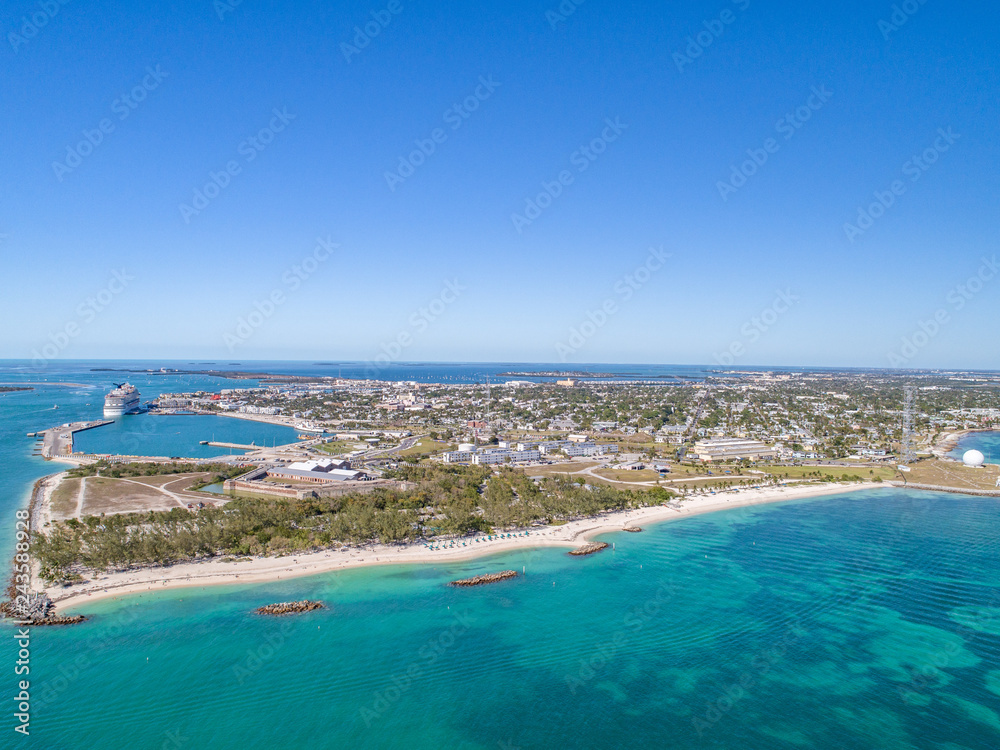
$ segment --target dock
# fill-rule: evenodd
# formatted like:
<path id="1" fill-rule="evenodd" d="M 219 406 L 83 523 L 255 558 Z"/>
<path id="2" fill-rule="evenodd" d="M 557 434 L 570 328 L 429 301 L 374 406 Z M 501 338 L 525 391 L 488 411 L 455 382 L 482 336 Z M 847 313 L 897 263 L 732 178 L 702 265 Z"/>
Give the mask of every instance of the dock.
<path id="1" fill-rule="evenodd" d="M 248 445 L 224 442 L 206 441 L 200 441 L 200 444 L 215 447 L 231 448 L 234 449 L 252 451 L 260 450 L 262 446 L 257 446 L 252 443 Z"/>
<path id="2" fill-rule="evenodd" d="M 41 456 L 48 459 L 60 456 L 68 456 L 73 454 L 73 437 L 76 433 L 105 426 L 114 423 L 114 420 L 99 420 L 95 421 L 69 423 L 39 432 L 34 433 L 34 437 L 41 440 Z"/>

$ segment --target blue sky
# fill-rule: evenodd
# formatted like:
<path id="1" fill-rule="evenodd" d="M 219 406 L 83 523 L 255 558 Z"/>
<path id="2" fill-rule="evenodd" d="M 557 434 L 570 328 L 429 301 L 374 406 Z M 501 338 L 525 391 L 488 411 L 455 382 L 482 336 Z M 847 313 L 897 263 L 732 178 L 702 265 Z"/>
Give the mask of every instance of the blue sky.
<path id="1" fill-rule="evenodd" d="M 913 1 L 895 29 L 892 3 L 800 4 L 752 0 L 620 5 L 590 0 L 577 6 L 548 0 L 470 6 L 444 3 L 196 2 L 149 4 L 11 1 L 3 8 L 0 248 L 6 270 L 0 356 L 113 357 L 321 358 L 485 361 L 719 363 L 733 350 L 732 364 L 889 366 L 928 367 L 1000 368 L 996 320 L 1000 290 L 988 263 L 998 248 L 998 8 Z M 861 233 L 845 229 L 878 194 L 892 204 Z M 556 194 L 538 213 L 525 212 L 546 185 Z M 213 174 L 224 185 L 193 213 Z M 378 25 L 378 35 L 355 41 L 365 23 Z M 733 167 L 753 174 L 728 186 Z M 651 247 L 670 257 L 648 267 Z"/>

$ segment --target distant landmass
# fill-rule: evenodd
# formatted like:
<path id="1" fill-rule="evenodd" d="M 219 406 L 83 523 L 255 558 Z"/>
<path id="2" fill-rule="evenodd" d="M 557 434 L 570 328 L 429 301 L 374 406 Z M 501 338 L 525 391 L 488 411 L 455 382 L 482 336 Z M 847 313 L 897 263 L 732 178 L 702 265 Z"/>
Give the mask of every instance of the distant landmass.
<path id="1" fill-rule="evenodd" d="M 633 377 L 638 375 L 635 373 L 602 373 L 574 371 L 512 371 L 499 373 L 500 377 L 580 377 L 603 378 L 622 376 L 628 376 Z"/>
<path id="2" fill-rule="evenodd" d="M 645 378 L 650 380 L 657 379 L 697 379 L 693 376 L 681 375 L 672 375 L 656 374 L 646 375 L 636 372 L 599 372 L 577 371 L 509 371 L 499 373 L 497 377 L 549 377 L 602 379 L 607 378 Z"/>
<path id="3" fill-rule="evenodd" d="M 191 375 L 199 375 L 242 380 L 257 380 L 273 382 L 316 382 L 324 379 L 314 376 L 284 375 L 259 372 L 252 372 L 225 370 L 199 370 L 171 369 L 164 371 L 156 369 L 114 368 L 91 368 L 91 372 L 115 372 L 136 374 Z"/>

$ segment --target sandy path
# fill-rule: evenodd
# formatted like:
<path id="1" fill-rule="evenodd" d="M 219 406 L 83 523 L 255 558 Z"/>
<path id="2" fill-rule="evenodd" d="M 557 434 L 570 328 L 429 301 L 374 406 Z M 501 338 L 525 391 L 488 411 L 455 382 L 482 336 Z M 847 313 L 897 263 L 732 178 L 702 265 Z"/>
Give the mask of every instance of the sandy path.
<path id="1" fill-rule="evenodd" d="M 176 494 L 167 490 L 160 486 L 144 483 L 129 479 L 122 478 L 117 481 L 126 482 L 140 486 L 147 489 L 153 489 L 173 499 L 179 507 L 185 508 L 187 507 Z"/>
<path id="2" fill-rule="evenodd" d="M 81 477 L 80 488 L 77 495 L 77 501 L 76 510 L 73 517 L 77 519 L 82 519 L 83 508 L 85 504 L 86 488 L 88 477 Z"/>

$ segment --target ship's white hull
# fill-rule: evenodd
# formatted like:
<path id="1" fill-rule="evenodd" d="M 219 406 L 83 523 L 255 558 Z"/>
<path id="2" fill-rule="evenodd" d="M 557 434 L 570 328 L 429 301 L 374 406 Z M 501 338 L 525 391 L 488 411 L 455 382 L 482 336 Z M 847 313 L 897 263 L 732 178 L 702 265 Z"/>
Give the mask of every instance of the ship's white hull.
<path id="1" fill-rule="evenodd" d="M 141 402 L 137 399 L 136 401 L 123 404 L 105 404 L 104 409 L 104 417 L 110 417 L 123 416 L 123 415 L 135 412 L 139 407 Z"/>

